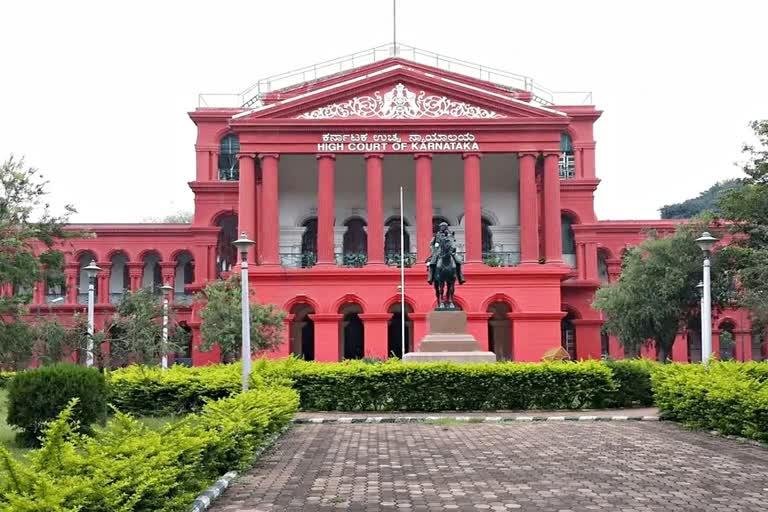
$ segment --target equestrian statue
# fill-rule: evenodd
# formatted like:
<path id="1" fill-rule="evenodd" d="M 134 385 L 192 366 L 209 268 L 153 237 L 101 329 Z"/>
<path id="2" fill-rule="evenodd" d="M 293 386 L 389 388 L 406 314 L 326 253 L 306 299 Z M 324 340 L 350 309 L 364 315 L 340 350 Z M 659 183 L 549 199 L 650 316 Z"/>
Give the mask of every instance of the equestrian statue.
<path id="1" fill-rule="evenodd" d="M 461 258 L 456 253 L 455 242 L 453 233 L 449 232 L 447 222 L 441 222 L 438 229 L 430 243 L 431 254 L 426 263 L 428 271 L 428 283 L 434 285 L 437 301 L 437 310 L 450 310 L 457 309 L 453 302 L 455 283 L 458 279 L 459 284 L 464 284 L 465 280 L 463 275 Z"/>

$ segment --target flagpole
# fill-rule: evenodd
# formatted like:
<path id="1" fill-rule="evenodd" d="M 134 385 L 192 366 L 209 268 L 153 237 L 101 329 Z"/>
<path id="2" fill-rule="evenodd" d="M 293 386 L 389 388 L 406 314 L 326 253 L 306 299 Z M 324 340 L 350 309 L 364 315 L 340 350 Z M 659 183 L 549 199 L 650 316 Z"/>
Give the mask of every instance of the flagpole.
<path id="1" fill-rule="evenodd" d="M 405 301 L 404 255 L 404 222 L 403 199 L 403 188 L 401 185 L 400 190 L 400 270 L 401 312 L 401 356 L 404 356 L 406 352 L 405 333 L 405 311 L 406 306 Z"/>

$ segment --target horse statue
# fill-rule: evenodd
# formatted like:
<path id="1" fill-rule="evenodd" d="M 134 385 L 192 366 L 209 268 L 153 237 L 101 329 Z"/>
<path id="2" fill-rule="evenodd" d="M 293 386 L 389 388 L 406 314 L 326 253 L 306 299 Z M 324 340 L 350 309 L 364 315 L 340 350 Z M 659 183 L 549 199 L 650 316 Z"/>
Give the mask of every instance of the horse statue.
<path id="1" fill-rule="evenodd" d="M 454 291 L 457 278 L 462 285 L 464 280 L 461 270 L 461 263 L 457 256 L 452 237 L 448 234 L 447 224 L 442 223 L 431 244 L 433 253 L 427 263 L 429 273 L 428 282 L 434 285 L 438 310 L 451 310 L 456 309 L 454 302 Z"/>

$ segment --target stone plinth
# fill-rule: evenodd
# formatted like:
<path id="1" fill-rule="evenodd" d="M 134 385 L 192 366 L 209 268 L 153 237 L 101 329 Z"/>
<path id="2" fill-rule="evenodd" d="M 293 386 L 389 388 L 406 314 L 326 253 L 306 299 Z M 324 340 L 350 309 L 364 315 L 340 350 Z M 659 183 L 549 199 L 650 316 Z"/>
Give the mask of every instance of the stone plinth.
<path id="1" fill-rule="evenodd" d="M 496 356 L 493 352 L 481 351 L 476 339 L 466 332 L 467 322 L 466 312 L 460 311 L 434 311 L 427 314 L 428 334 L 421 340 L 419 351 L 405 354 L 403 361 L 408 362 L 451 361 L 465 363 L 477 363 L 496 362 Z"/>

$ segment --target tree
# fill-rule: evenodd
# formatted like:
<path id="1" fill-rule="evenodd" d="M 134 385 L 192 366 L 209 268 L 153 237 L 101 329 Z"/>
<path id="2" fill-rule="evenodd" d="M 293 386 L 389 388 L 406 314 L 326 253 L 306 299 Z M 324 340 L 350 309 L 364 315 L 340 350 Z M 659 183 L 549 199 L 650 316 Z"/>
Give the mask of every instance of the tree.
<path id="1" fill-rule="evenodd" d="M 197 297 L 206 302 L 200 313 L 201 324 L 202 350 L 209 351 L 215 343 L 219 345 L 224 359 L 239 359 L 241 355 L 242 332 L 241 291 L 239 276 L 233 276 L 226 280 L 219 280 L 209 283 Z M 286 313 L 269 304 L 250 303 L 251 333 L 251 346 L 253 354 L 263 351 L 273 350 L 281 344 Z"/>
<path id="2" fill-rule="evenodd" d="M 193 212 L 188 210 L 180 210 L 176 212 L 162 217 L 144 217 L 142 222 L 155 223 L 169 223 L 188 224 L 192 222 L 193 216 Z"/>
<path id="3" fill-rule="evenodd" d="M 172 309 L 169 308 L 169 333 L 167 345 L 163 346 L 162 334 L 163 307 L 159 296 L 147 287 L 139 290 L 125 294 L 122 300 L 116 307 L 116 312 L 111 320 L 107 329 L 109 341 L 109 365 L 113 367 L 123 366 L 130 363 L 154 365 L 159 364 L 163 354 L 175 352 L 181 350 L 178 341 L 183 335 L 182 330 L 173 324 Z"/>
<path id="4" fill-rule="evenodd" d="M 8 371 L 14 371 L 26 368 L 33 356 L 33 340 L 34 336 L 31 327 L 25 322 L 17 319 L 8 321 L 0 321 L 0 369 Z"/>
<path id="5" fill-rule="evenodd" d="M 736 274 L 739 285 L 739 304 L 750 309 L 753 325 L 758 329 L 768 327 L 768 120 L 751 122 L 751 126 L 757 138 L 757 145 L 746 144 L 742 147 L 745 158 L 743 169 L 747 177 L 743 179 L 744 186 L 724 194 L 719 203 L 722 218 L 729 223 L 732 238 L 728 246 L 719 251 L 719 257 L 728 262 L 728 267 Z"/>
<path id="6" fill-rule="evenodd" d="M 672 236 L 660 238 L 654 233 L 639 246 L 629 249 L 624 258 L 620 278 L 616 283 L 604 285 L 597 292 L 593 306 L 604 313 L 606 317 L 604 328 L 606 332 L 617 336 L 624 349 L 629 352 L 637 352 L 641 345 L 651 344 L 656 348 L 658 360 L 665 361 L 669 358 L 676 335 L 700 317 L 700 297 L 696 287 L 702 277 L 702 253 L 694 242 L 708 223 L 680 226 Z M 727 290 L 728 275 L 719 270 L 711 274 L 717 278 L 713 282 L 713 304 L 721 304 Z"/>
<path id="7" fill-rule="evenodd" d="M 64 227 L 74 210 L 73 206 L 65 205 L 63 214 L 56 215 L 51 212 L 49 204 L 45 202 L 47 183 L 37 169 L 26 166 L 23 159 L 15 159 L 12 154 L 0 167 L 0 285 L 11 284 L 14 290 L 13 296 L 0 297 L 0 322 L 11 321 L 19 315 L 29 301 L 35 283 L 44 278 L 60 276 L 63 282 L 63 256 L 51 251 L 45 252 L 35 251 L 39 243 L 50 249 L 58 239 L 76 236 L 83 237 L 83 233 L 64 232 Z"/>
<path id="8" fill-rule="evenodd" d="M 84 355 L 87 348 L 88 339 L 87 324 L 87 318 L 79 313 L 75 313 L 69 325 L 62 324 L 57 317 L 45 317 L 39 316 L 31 326 L 31 332 L 33 336 L 33 351 L 35 358 L 45 365 L 55 364 L 75 357 L 76 362 L 85 359 Z M 102 337 L 99 333 L 95 333 L 94 346 L 98 349 Z"/>
<path id="9" fill-rule="evenodd" d="M 686 200 L 682 202 L 663 206 L 659 209 L 661 214 L 661 219 L 690 219 L 705 213 L 715 214 L 719 213 L 718 204 L 719 199 L 727 192 L 735 189 L 739 189 L 742 185 L 742 180 L 738 179 L 728 179 L 716 183 L 697 197 Z"/>

